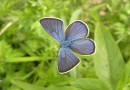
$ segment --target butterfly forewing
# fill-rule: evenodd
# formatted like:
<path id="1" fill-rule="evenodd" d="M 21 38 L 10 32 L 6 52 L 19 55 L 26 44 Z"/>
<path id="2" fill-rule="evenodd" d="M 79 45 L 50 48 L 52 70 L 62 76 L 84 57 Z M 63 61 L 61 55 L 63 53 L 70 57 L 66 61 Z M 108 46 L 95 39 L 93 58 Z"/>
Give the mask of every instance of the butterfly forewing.
<path id="1" fill-rule="evenodd" d="M 64 34 L 64 30 L 63 23 L 60 19 L 52 18 L 44 18 L 40 20 L 40 23 L 42 26 L 46 31 L 47 32 L 56 40 L 59 42 L 63 41 L 65 37 Z"/>
<path id="2" fill-rule="evenodd" d="M 65 36 L 66 34 L 65 39 L 67 40 L 71 40 L 75 39 L 84 38 L 86 37 L 88 33 L 88 29 L 86 25 L 81 21 L 76 21 L 74 22 L 68 26 L 67 30 L 65 32 Z"/>
<path id="3" fill-rule="evenodd" d="M 70 70 L 76 66 L 79 62 L 79 60 L 74 54 L 72 50 L 68 48 L 61 48 L 59 53 L 58 62 L 58 69 L 60 73 L 64 73 Z"/>
<path id="4" fill-rule="evenodd" d="M 78 40 L 77 40 L 71 44 L 70 48 L 75 52 L 82 55 L 89 55 L 94 53 L 95 51 L 95 43 L 90 39 L 80 39 Z"/>

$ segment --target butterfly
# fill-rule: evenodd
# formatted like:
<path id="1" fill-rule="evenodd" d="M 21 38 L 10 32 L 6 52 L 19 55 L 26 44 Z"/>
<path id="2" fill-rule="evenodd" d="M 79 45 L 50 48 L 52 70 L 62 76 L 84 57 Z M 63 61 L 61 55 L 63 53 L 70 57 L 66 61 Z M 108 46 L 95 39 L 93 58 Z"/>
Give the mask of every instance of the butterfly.
<path id="1" fill-rule="evenodd" d="M 78 20 L 70 24 L 67 28 L 65 32 L 64 33 L 64 28 L 63 21 L 59 19 L 55 18 L 42 18 L 40 21 L 40 23 L 44 30 L 57 41 L 59 42 L 61 47 L 58 55 L 58 70 L 61 74 L 64 73 L 68 72 L 78 65 L 80 61 L 78 57 L 74 54 L 76 53 L 82 55 L 89 55 L 94 53 L 95 51 L 95 44 L 93 40 L 88 38 L 85 38 L 88 36 L 89 32 L 87 25 L 82 21 Z"/>

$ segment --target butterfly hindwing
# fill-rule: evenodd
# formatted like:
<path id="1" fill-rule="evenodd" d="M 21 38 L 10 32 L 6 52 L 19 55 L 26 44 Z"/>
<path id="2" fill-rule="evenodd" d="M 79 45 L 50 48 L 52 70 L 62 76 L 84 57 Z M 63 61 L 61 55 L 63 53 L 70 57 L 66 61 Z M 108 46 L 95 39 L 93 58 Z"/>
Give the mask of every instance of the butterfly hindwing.
<path id="1" fill-rule="evenodd" d="M 60 73 L 64 73 L 70 70 L 76 66 L 79 62 L 79 60 L 74 54 L 72 50 L 68 48 L 61 48 L 59 53 L 58 60 L 58 69 Z"/>
<path id="2" fill-rule="evenodd" d="M 94 53 L 95 51 L 95 43 L 90 39 L 80 39 L 78 40 L 77 40 L 70 45 L 70 48 L 75 52 L 82 55 L 89 55 Z"/>
<path id="3" fill-rule="evenodd" d="M 65 36 L 66 34 L 65 39 L 67 40 L 71 40 L 75 39 L 84 38 L 87 36 L 88 32 L 88 27 L 81 21 L 76 21 L 74 22 L 68 26 L 68 27 L 65 32 Z"/>
<path id="4" fill-rule="evenodd" d="M 60 41 L 64 40 L 65 36 L 64 35 L 64 30 L 63 23 L 60 19 L 52 18 L 44 18 L 40 20 L 40 23 L 42 26 L 46 31 L 47 32 L 56 40 L 59 42 L 62 42 Z"/>

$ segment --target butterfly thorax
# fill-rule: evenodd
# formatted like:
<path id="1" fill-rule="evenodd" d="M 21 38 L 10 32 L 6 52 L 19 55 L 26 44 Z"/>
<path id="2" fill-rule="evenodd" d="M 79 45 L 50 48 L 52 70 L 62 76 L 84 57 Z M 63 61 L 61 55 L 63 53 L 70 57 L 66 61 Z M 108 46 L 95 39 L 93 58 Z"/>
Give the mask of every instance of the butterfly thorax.
<path id="1" fill-rule="evenodd" d="M 62 41 L 60 45 L 62 48 L 66 48 L 70 46 L 72 43 L 71 41 Z"/>
<path id="2" fill-rule="evenodd" d="M 78 38 L 80 39 L 68 40 L 62 41 L 60 44 L 61 47 L 64 48 L 70 47 L 71 43 L 72 44 L 76 41 L 83 39 L 84 38 Z"/>

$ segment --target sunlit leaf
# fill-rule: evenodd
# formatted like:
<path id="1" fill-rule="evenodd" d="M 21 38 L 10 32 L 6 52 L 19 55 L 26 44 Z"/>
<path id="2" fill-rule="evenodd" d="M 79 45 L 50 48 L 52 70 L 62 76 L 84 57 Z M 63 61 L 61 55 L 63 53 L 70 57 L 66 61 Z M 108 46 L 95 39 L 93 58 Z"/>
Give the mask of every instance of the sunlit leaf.
<path id="1" fill-rule="evenodd" d="M 109 31 L 104 28 L 101 24 L 102 23 L 97 23 L 96 25 L 95 38 L 96 46 L 96 50 L 94 62 L 96 73 L 99 78 L 104 81 L 108 83 L 113 90 L 115 90 L 115 89 L 120 78 L 124 68 L 124 63 L 122 55 L 119 49 L 117 44 L 115 42 Z"/>

